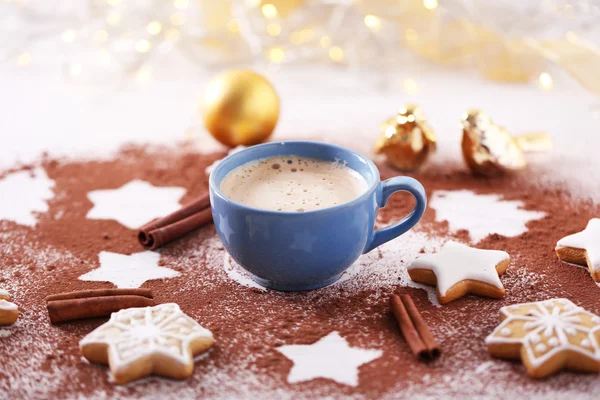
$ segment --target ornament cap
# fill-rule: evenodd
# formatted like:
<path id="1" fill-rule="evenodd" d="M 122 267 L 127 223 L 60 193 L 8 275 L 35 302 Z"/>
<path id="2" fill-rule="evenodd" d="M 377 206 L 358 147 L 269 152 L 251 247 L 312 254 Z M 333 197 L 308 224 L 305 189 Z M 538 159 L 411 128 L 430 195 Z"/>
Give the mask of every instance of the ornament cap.
<path id="1" fill-rule="evenodd" d="M 381 126 L 382 133 L 376 142 L 375 147 L 376 154 L 385 154 L 389 163 L 396 168 L 407 171 L 416 170 L 420 168 L 427 160 L 430 155 L 436 148 L 436 137 L 432 128 L 428 125 L 423 111 L 420 106 L 413 104 L 408 104 L 398 110 L 397 115 L 386 120 Z"/>

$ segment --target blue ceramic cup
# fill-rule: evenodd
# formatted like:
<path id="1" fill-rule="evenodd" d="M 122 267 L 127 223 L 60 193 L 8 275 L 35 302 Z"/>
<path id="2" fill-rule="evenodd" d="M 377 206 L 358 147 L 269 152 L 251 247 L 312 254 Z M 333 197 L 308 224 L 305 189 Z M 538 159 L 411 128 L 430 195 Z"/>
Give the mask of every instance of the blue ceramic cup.
<path id="1" fill-rule="evenodd" d="M 333 283 L 361 255 L 405 233 L 420 220 L 426 207 L 426 196 L 423 186 L 415 179 L 408 177 L 394 177 L 381 183 L 378 169 L 371 161 L 359 154 L 346 148 L 324 143 L 304 141 L 286 141 L 269 143 L 250 147 L 227 157 L 218 163 L 209 178 L 210 198 L 215 226 L 225 248 L 234 260 L 251 274 L 254 280 L 265 287 L 285 291 L 296 291 L 316 289 Z M 331 161 L 337 160 L 346 161 L 347 165 L 365 178 L 369 186 L 367 191 L 350 202 L 332 207 L 306 212 L 286 212 L 265 210 L 246 206 L 228 199 L 220 189 L 221 182 L 229 172 L 247 162 L 279 155 L 296 155 Z M 375 231 L 374 226 L 376 214 L 379 208 L 385 206 L 390 195 L 398 191 L 410 192 L 416 198 L 416 205 L 412 212 L 402 220 L 388 227 Z"/>

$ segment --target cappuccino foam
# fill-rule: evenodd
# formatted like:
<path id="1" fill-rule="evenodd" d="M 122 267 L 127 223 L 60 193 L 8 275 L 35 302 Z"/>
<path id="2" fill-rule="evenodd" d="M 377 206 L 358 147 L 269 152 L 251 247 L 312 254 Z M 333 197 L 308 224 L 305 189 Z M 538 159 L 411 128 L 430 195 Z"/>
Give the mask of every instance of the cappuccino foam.
<path id="1" fill-rule="evenodd" d="M 255 160 L 237 167 L 226 175 L 220 186 L 221 191 L 231 200 L 251 207 L 268 210 L 294 212 L 303 212 L 331 207 L 349 202 L 367 191 L 368 184 L 364 177 L 343 163 L 322 160 L 292 155 L 287 155 Z"/>

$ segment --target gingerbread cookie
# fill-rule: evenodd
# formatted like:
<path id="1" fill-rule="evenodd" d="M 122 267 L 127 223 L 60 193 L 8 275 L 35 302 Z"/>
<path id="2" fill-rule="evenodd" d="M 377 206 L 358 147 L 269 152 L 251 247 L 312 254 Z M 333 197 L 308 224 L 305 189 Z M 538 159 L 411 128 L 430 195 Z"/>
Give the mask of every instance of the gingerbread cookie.
<path id="1" fill-rule="evenodd" d="M 555 250 L 559 259 L 565 262 L 586 266 L 587 265 L 591 275 L 596 282 L 600 282 L 600 218 L 594 218 L 589 221 L 587 226 L 583 231 L 564 237 L 558 241 Z"/>
<path id="2" fill-rule="evenodd" d="M 475 249 L 453 241 L 448 241 L 440 252 L 419 258 L 408 266 L 408 273 L 412 280 L 420 283 L 437 286 L 437 296 L 441 304 L 446 304 L 467 294 L 472 294 L 495 298 L 502 298 L 505 294 L 505 290 L 499 278 L 505 271 L 509 263 L 509 255 L 504 251 Z"/>
<path id="3" fill-rule="evenodd" d="M 492 356 L 513 359 L 521 359 L 529 375 L 536 378 L 543 378 L 564 368 L 575 371 L 594 372 L 600 371 L 600 318 L 565 299 L 552 299 L 546 301 L 518 304 L 500 308 L 501 324 L 485 339 L 488 351 Z"/>
<path id="4" fill-rule="evenodd" d="M 8 292 L 4 289 L 0 289 L 0 326 L 4 326 L 14 324 L 18 318 L 19 314 L 18 307 L 14 303 L 10 302 L 10 296 Z"/>
<path id="5" fill-rule="evenodd" d="M 109 321 L 96 329 L 80 341 L 80 349 L 84 357 L 91 362 L 96 363 L 108 364 L 116 382 L 122 384 L 153 374 L 176 379 L 186 379 L 193 373 L 194 357 L 211 347 L 214 341 L 212 333 L 182 312 L 177 304 L 169 303 L 150 307 L 125 309 L 112 314 Z"/>

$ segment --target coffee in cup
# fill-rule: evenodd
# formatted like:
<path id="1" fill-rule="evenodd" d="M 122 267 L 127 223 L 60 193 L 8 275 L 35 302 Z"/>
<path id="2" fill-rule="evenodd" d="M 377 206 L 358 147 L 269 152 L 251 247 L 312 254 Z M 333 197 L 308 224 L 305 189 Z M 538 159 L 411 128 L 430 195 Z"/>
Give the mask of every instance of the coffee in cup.
<path id="1" fill-rule="evenodd" d="M 250 207 L 267 210 L 289 212 L 302 212 L 332 207 L 352 201 L 367 191 L 369 186 L 365 178 L 341 161 L 330 161 L 294 155 L 284 155 L 255 160 L 244 164 L 230 171 L 221 182 L 220 189 L 229 199 Z"/>

